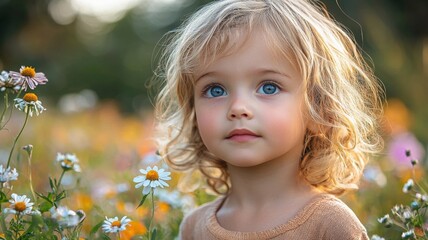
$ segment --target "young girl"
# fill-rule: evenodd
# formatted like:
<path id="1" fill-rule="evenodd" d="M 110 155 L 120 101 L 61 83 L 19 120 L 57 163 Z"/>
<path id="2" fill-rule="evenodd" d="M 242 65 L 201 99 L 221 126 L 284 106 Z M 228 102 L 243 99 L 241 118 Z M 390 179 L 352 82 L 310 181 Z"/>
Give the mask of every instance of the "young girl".
<path id="1" fill-rule="evenodd" d="M 356 188 L 369 154 L 378 152 L 382 142 L 377 130 L 377 121 L 381 110 L 380 87 L 363 60 L 352 38 L 324 11 L 323 7 L 305 0 L 225 0 L 212 2 L 198 11 L 176 31 L 166 51 L 163 66 L 164 86 L 158 97 L 156 107 L 158 122 L 160 155 L 174 168 L 180 170 L 198 170 L 206 177 L 208 185 L 216 192 L 223 195 L 213 202 L 203 205 L 184 218 L 180 228 L 180 239 L 368 239 L 365 228 L 351 210 L 335 196 Z"/>

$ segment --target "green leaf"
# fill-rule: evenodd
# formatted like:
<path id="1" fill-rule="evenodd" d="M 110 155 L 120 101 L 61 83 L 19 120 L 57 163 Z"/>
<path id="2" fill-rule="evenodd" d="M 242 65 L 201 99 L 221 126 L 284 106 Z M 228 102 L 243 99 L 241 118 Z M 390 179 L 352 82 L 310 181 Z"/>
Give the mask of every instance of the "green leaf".
<path id="1" fill-rule="evenodd" d="M 51 201 L 48 196 L 44 196 L 43 194 L 36 192 L 36 196 L 37 195 L 41 198 L 49 202 L 51 202 Z"/>
<path id="2" fill-rule="evenodd" d="M 46 201 L 39 205 L 39 210 L 41 213 L 49 211 L 49 208 L 50 210 L 53 206 L 53 203 L 49 201 Z"/>
<path id="3" fill-rule="evenodd" d="M 57 195 L 54 201 L 55 203 L 59 203 L 59 201 L 65 198 L 66 198 L 66 193 L 67 192 L 63 191 Z"/>
<path id="4" fill-rule="evenodd" d="M 49 181 L 50 187 L 53 191 L 55 187 L 55 186 L 51 177 L 49 177 Z"/>
<path id="5" fill-rule="evenodd" d="M 8 202 L 8 198 L 6 194 L 1 191 L 0 192 L 0 203 L 7 202 Z"/>
<path id="6" fill-rule="evenodd" d="M 151 238 L 150 240 L 155 240 L 156 238 L 157 233 L 157 229 L 155 227 L 152 231 Z"/>
<path id="7" fill-rule="evenodd" d="M 137 207 L 138 209 L 142 204 L 143 206 L 144 202 L 149 194 L 145 194 L 147 195 L 144 195 L 141 201 Z"/>
<path id="8" fill-rule="evenodd" d="M 104 220 L 100 222 L 93 227 L 90 232 L 90 236 L 92 236 L 100 229 L 104 222 Z"/>

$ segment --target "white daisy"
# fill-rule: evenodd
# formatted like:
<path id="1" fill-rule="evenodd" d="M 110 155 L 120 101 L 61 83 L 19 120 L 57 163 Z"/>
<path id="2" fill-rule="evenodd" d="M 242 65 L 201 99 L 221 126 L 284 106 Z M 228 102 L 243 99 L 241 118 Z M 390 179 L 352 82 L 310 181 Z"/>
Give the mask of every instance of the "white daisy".
<path id="1" fill-rule="evenodd" d="M 74 227 L 78 225 L 80 221 L 80 218 L 75 211 L 71 210 L 64 206 L 60 206 L 57 208 L 53 207 L 50 209 L 51 215 L 51 217 L 55 219 L 60 226 L 65 227 Z"/>
<path id="2" fill-rule="evenodd" d="M 0 183 L 5 183 L 13 180 L 17 180 L 17 179 L 19 175 L 16 170 L 15 167 L 12 171 L 10 168 L 11 167 L 5 168 L 2 166 L 4 165 L 0 165 Z"/>
<path id="3" fill-rule="evenodd" d="M 107 218 L 107 216 L 105 221 L 104 219 L 104 223 L 102 226 L 103 231 L 107 233 L 117 233 L 122 231 L 126 229 L 126 226 L 132 221 L 126 216 L 124 216 L 119 222 L 118 217 L 111 218 Z"/>
<path id="4" fill-rule="evenodd" d="M 2 71 L 0 74 L 0 91 L 4 91 L 8 89 L 10 89 L 15 92 L 19 91 L 21 87 L 22 83 L 22 81 L 18 79 L 14 79 L 9 77 L 9 75 L 6 71 Z"/>
<path id="5" fill-rule="evenodd" d="M 57 156 L 56 161 L 60 162 L 61 166 L 64 170 L 73 170 L 77 172 L 80 172 L 81 170 L 79 163 L 79 161 L 75 154 L 73 154 L 65 153 L 67 154 L 57 153 Z"/>
<path id="6" fill-rule="evenodd" d="M 37 211 L 32 211 L 32 206 L 33 208 L 34 203 L 30 202 L 31 200 L 24 195 L 20 196 L 14 193 L 11 194 L 12 199 L 8 201 L 10 202 L 10 204 L 9 208 L 5 208 L 4 211 L 6 213 L 20 215 L 20 214 L 27 215 L 31 215 L 37 213 Z"/>
<path id="7" fill-rule="evenodd" d="M 37 85 L 41 84 L 45 84 L 49 81 L 48 80 L 42 72 L 36 72 L 35 68 L 33 67 L 25 66 L 21 66 L 19 74 L 18 72 L 10 71 L 9 76 L 14 80 L 23 82 L 22 83 L 22 88 L 26 91 L 28 86 L 31 89 L 35 89 Z"/>
<path id="8" fill-rule="evenodd" d="M 170 173 L 161 168 L 160 170 L 156 165 L 153 169 L 150 166 L 146 168 L 148 169 L 140 169 L 140 172 L 144 175 L 137 176 L 132 180 L 136 183 L 135 188 L 140 188 L 138 187 L 144 186 L 143 192 L 143 196 L 149 193 L 152 188 L 154 189 L 158 187 L 159 187 L 163 188 L 164 186 L 168 187 L 169 185 L 164 181 L 169 180 L 171 180 Z"/>
<path id="9" fill-rule="evenodd" d="M 37 95 L 33 93 L 26 93 L 23 97 L 22 99 L 18 98 L 14 99 L 15 103 L 15 107 L 19 109 L 19 110 L 29 114 L 31 117 L 33 114 L 33 112 L 35 112 L 37 116 L 42 113 L 45 109 L 42 105 L 41 101 L 39 101 Z"/>

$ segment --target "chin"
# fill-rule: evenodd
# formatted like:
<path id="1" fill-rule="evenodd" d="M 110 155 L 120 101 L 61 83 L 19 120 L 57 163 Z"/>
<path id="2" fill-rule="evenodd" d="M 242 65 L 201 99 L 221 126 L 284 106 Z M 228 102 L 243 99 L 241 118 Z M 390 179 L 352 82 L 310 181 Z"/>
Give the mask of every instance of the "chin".
<path id="1" fill-rule="evenodd" d="M 243 161 L 239 161 L 227 162 L 228 164 L 234 167 L 247 168 L 256 167 L 264 164 L 262 163 L 264 162 L 256 162 L 245 160 L 241 160 Z"/>

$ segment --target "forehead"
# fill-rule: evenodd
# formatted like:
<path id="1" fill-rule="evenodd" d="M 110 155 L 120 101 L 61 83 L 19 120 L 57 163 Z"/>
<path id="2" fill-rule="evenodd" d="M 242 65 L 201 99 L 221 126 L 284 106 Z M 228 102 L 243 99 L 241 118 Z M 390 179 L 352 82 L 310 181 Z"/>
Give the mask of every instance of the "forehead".
<path id="1" fill-rule="evenodd" d="M 248 27 L 242 27 L 230 29 L 213 36 L 211 40 L 207 44 L 199 56 L 194 71 L 196 80 L 200 74 L 225 59 L 236 57 L 237 53 L 241 54 L 243 59 L 235 58 L 240 62 L 235 62 L 237 69 L 245 61 L 253 62 L 255 64 L 268 65 L 267 61 L 271 64 L 279 65 L 282 63 L 286 62 L 294 68 L 296 66 L 289 48 L 277 35 L 270 32 L 265 28 L 259 26 L 251 29 Z M 263 56 L 266 60 L 265 62 L 261 61 Z"/>

